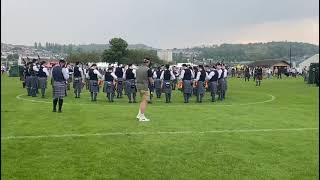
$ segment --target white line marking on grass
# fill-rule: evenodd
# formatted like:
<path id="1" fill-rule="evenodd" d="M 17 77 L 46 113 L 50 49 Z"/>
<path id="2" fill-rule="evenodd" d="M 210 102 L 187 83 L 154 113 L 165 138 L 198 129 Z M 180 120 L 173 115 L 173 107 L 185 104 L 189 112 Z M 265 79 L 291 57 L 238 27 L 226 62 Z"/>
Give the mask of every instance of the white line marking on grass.
<path id="1" fill-rule="evenodd" d="M 36 136 L 32 135 L 28 136 L 13 136 L 1 137 L 1 140 L 18 139 L 31 139 L 50 138 L 54 138 L 75 137 L 80 137 L 101 136 L 115 136 L 136 135 L 155 135 L 168 134 L 166 135 L 175 134 L 200 134 L 221 133 L 240 133 L 261 132 L 271 132 L 292 131 L 299 131 L 314 130 L 318 130 L 318 128 L 293 128 L 289 129 L 250 129 L 236 130 L 238 129 L 232 130 L 221 130 L 201 131 L 182 131 L 162 132 L 116 132 L 104 133 L 84 134 L 72 134 L 52 135 L 40 135 Z"/>
<path id="2" fill-rule="evenodd" d="M 270 94 L 265 94 L 270 97 L 270 99 L 263 101 L 253 102 L 238 104 L 216 104 L 221 102 L 217 101 L 215 103 L 207 104 L 194 104 L 190 103 L 186 104 L 172 104 L 164 106 L 156 105 L 151 104 L 150 107 L 164 108 L 173 107 L 192 107 L 196 106 L 198 107 L 202 107 L 211 106 L 209 107 L 218 106 L 241 106 L 248 105 L 259 104 L 268 103 L 273 101 L 277 98 L 276 97 Z M 80 103 L 76 102 L 72 104 L 85 105 L 91 105 L 110 106 L 131 107 L 137 107 L 135 106 L 130 106 L 133 105 L 135 104 L 130 104 L 126 105 L 122 104 L 102 104 L 90 103 L 92 104 L 86 103 Z M 22 96 L 26 94 L 21 94 L 16 96 L 17 99 L 31 102 L 42 103 L 47 103 L 52 104 L 52 102 L 47 101 L 37 100 L 27 99 L 20 96 Z M 69 103 L 63 103 L 66 104 L 71 104 Z"/>

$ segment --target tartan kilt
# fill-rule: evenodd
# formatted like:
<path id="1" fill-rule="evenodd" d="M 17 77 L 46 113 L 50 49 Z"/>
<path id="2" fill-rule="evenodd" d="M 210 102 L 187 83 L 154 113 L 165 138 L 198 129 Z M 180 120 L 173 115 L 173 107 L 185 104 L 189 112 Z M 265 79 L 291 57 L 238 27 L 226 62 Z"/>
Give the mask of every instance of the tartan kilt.
<path id="1" fill-rule="evenodd" d="M 117 92 L 122 92 L 123 88 L 123 86 L 124 82 L 122 78 L 118 78 L 117 81 L 117 89 L 116 87 Z"/>
<path id="2" fill-rule="evenodd" d="M 217 88 L 218 84 L 217 81 L 208 82 L 210 83 L 210 87 L 209 85 L 210 89 L 210 92 L 216 94 L 217 92 Z"/>
<path id="3" fill-rule="evenodd" d="M 46 89 L 47 87 L 47 77 L 39 77 L 39 88 L 42 89 Z"/>
<path id="4" fill-rule="evenodd" d="M 161 80 L 159 79 L 155 79 L 154 83 L 155 89 L 161 89 Z"/>
<path id="5" fill-rule="evenodd" d="M 25 80 L 26 86 L 26 88 L 31 88 L 31 76 L 26 76 Z"/>
<path id="6" fill-rule="evenodd" d="M 162 86 L 163 92 L 167 94 L 172 92 L 172 85 L 170 81 L 166 80 L 164 80 L 163 83 L 163 88 Z"/>
<path id="7" fill-rule="evenodd" d="M 98 80 L 89 80 L 89 91 L 94 93 L 98 93 L 99 91 L 99 87 Z"/>
<path id="8" fill-rule="evenodd" d="M 25 81 L 25 77 L 23 75 L 21 76 L 20 77 L 20 81 Z"/>
<path id="9" fill-rule="evenodd" d="M 31 89 L 37 89 L 38 87 L 38 77 L 36 76 L 30 76 L 31 80 Z"/>
<path id="10" fill-rule="evenodd" d="M 104 81 L 103 92 L 108 93 L 114 93 L 115 91 L 115 86 L 113 82 L 108 81 Z"/>
<path id="11" fill-rule="evenodd" d="M 184 80 L 183 83 L 183 91 L 184 93 L 188 93 L 191 94 L 193 89 L 192 84 L 191 86 L 192 81 L 190 80 Z"/>
<path id="12" fill-rule="evenodd" d="M 133 79 L 129 80 L 126 80 L 126 92 L 127 94 L 136 93 L 137 92 L 136 87 L 135 80 Z"/>
<path id="13" fill-rule="evenodd" d="M 83 88 L 82 79 L 81 77 L 75 77 L 73 80 L 73 87 L 76 91 L 77 88 L 77 90 L 81 90 Z"/>
<path id="14" fill-rule="evenodd" d="M 197 83 L 196 90 L 197 94 L 204 94 L 205 92 L 205 83 L 201 81 L 198 81 Z"/>
<path id="15" fill-rule="evenodd" d="M 258 80 L 262 80 L 262 75 L 257 75 L 256 78 Z"/>
<path id="16" fill-rule="evenodd" d="M 66 96 L 66 89 L 67 87 L 65 82 L 61 82 L 55 81 L 53 83 L 53 98 L 62 98 Z"/>

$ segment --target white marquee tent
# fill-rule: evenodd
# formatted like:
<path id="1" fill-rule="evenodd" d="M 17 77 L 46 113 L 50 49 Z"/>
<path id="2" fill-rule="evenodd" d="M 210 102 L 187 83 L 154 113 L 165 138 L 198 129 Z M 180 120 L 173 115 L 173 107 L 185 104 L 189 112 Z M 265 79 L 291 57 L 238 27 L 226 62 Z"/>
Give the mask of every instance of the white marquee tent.
<path id="1" fill-rule="evenodd" d="M 319 54 L 317 54 L 307 59 L 299 64 L 299 69 L 301 69 L 301 70 L 305 67 L 307 67 L 308 70 L 311 63 L 319 63 Z"/>

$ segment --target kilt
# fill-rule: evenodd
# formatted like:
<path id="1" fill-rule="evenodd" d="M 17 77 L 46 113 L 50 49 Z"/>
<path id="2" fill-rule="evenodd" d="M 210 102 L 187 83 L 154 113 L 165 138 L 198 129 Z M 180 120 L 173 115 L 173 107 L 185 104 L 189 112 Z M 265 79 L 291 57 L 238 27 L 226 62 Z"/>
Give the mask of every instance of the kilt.
<path id="1" fill-rule="evenodd" d="M 150 92 L 154 92 L 155 87 L 154 89 L 154 87 L 155 86 L 149 83 L 148 86 Z"/>
<path id="2" fill-rule="evenodd" d="M 66 82 L 62 82 L 54 81 L 53 84 L 53 98 L 62 98 L 66 96 Z"/>
<path id="3" fill-rule="evenodd" d="M 163 92 L 167 94 L 172 92 L 172 85 L 170 81 L 171 80 L 164 80 L 163 83 Z"/>
<path id="4" fill-rule="evenodd" d="M 218 86 L 218 90 L 219 92 L 223 91 L 221 92 L 225 91 L 225 85 L 224 78 L 223 78 L 219 80 L 218 79 L 218 84 L 217 88 Z"/>
<path id="5" fill-rule="evenodd" d="M 26 88 L 31 88 L 31 78 L 32 80 L 31 76 L 26 76 L 25 81 L 26 84 Z"/>
<path id="6" fill-rule="evenodd" d="M 22 74 L 20 77 L 20 81 L 25 81 L 25 78 Z"/>
<path id="7" fill-rule="evenodd" d="M 75 77 L 73 80 L 73 87 L 75 90 L 79 90 L 81 92 L 82 87 L 83 89 L 82 78 L 80 77 Z"/>
<path id="8" fill-rule="evenodd" d="M 262 80 L 262 75 L 257 75 L 256 78 L 258 80 Z"/>
<path id="9" fill-rule="evenodd" d="M 114 93 L 115 91 L 115 86 L 113 82 L 108 81 L 104 81 L 104 85 L 103 92 L 108 93 Z"/>
<path id="10" fill-rule="evenodd" d="M 197 83 L 196 90 L 197 94 L 204 94 L 205 92 L 205 83 L 202 81 L 198 81 Z"/>
<path id="11" fill-rule="evenodd" d="M 159 79 L 155 79 L 154 83 L 155 89 L 161 89 L 161 80 Z"/>
<path id="12" fill-rule="evenodd" d="M 98 80 L 89 80 L 89 91 L 94 93 L 98 93 L 99 91 L 99 89 Z"/>
<path id="13" fill-rule="evenodd" d="M 39 88 L 42 89 L 46 89 L 47 87 L 47 77 L 40 77 L 38 78 L 39 80 Z"/>
<path id="14" fill-rule="evenodd" d="M 192 84 L 191 86 L 192 81 L 190 80 L 183 80 L 183 91 L 184 93 L 188 93 L 191 94 L 193 89 Z"/>
<path id="15" fill-rule="evenodd" d="M 126 80 L 126 92 L 127 94 L 136 93 L 137 92 L 136 87 L 135 80 L 133 79 L 129 79 L 131 80 Z"/>
<path id="16" fill-rule="evenodd" d="M 228 87 L 227 84 L 227 78 L 224 78 L 225 90 L 226 91 Z"/>
<path id="17" fill-rule="evenodd" d="M 212 82 L 208 82 L 210 83 L 209 88 L 210 86 L 210 92 L 216 94 L 217 92 L 217 88 L 218 82 L 216 81 L 210 81 Z"/>
<path id="18" fill-rule="evenodd" d="M 123 88 L 123 82 L 124 82 L 122 78 L 118 78 L 117 83 L 117 92 L 122 92 Z"/>
<path id="19" fill-rule="evenodd" d="M 31 89 L 37 89 L 38 79 L 38 77 L 36 76 L 30 76 L 31 80 Z"/>

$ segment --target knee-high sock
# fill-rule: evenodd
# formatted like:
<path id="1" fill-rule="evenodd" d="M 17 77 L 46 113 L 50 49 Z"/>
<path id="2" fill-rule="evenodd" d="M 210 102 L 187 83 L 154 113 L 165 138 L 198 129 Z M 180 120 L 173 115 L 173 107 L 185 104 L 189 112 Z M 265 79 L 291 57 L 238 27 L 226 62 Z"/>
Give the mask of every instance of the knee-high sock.
<path id="1" fill-rule="evenodd" d="M 41 92 L 42 96 L 46 95 L 45 94 L 45 89 L 43 88 L 42 87 Z"/>
<path id="2" fill-rule="evenodd" d="M 93 101 L 94 100 L 93 96 L 93 92 L 89 93 L 91 94 L 91 100 Z"/>
<path id="3" fill-rule="evenodd" d="M 171 93 L 168 94 L 169 102 L 171 102 Z"/>
<path id="4" fill-rule="evenodd" d="M 110 93 L 107 93 L 107 98 L 109 102 L 111 101 L 110 97 Z"/>
<path id="5" fill-rule="evenodd" d="M 24 89 L 25 87 L 25 82 L 22 83 L 23 87 Z"/>
<path id="6" fill-rule="evenodd" d="M 136 93 L 133 93 L 133 101 L 136 102 Z"/>
<path id="7" fill-rule="evenodd" d="M 184 102 L 187 102 L 187 93 L 184 93 Z"/>
<path id="8" fill-rule="evenodd" d="M 112 92 L 110 98 L 113 103 L 113 100 L 115 95 L 114 91 L 113 94 Z"/>
<path id="9" fill-rule="evenodd" d="M 200 102 L 200 94 L 197 94 L 196 97 L 196 101 L 199 102 Z"/>
<path id="10" fill-rule="evenodd" d="M 58 98 L 54 98 L 56 99 L 53 99 L 53 110 L 56 110 L 57 102 L 58 102 Z"/>
<path id="11" fill-rule="evenodd" d="M 168 102 L 168 95 L 169 94 L 165 93 L 166 102 Z"/>
<path id="12" fill-rule="evenodd" d="M 132 101 L 131 97 L 131 93 L 127 93 L 127 95 L 130 103 Z"/>
<path id="13" fill-rule="evenodd" d="M 59 111 L 61 111 L 63 103 L 63 99 L 62 98 L 60 99 L 59 97 Z"/>
<path id="14" fill-rule="evenodd" d="M 27 90 L 28 96 L 31 96 L 31 91 L 30 87 L 27 87 Z"/>
<path id="15" fill-rule="evenodd" d="M 201 103 L 204 95 L 204 94 L 200 94 L 200 101 Z"/>
<path id="16" fill-rule="evenodd" d="M 261 82 L 259 79 L 259 87 L 261 83 Z"/>
<path id="17" fill-rule="evenodd" d="M 187 102 L 189 102 L 189 98 L 193 95 L 190 93 L 188 93 L 187 96 Z"/>
<path id="18" fill-rule="evenodd" d="M 96 101 L 97 95 L 97 93 L 94 93 L 94 101 Z"/>

